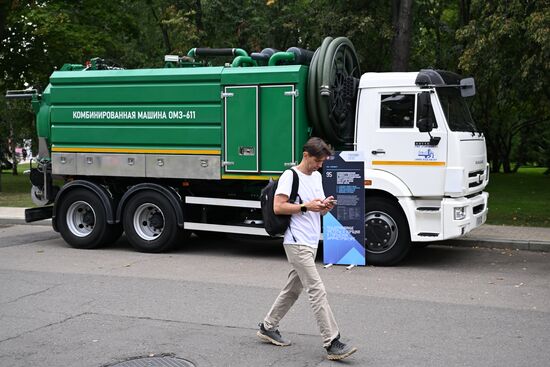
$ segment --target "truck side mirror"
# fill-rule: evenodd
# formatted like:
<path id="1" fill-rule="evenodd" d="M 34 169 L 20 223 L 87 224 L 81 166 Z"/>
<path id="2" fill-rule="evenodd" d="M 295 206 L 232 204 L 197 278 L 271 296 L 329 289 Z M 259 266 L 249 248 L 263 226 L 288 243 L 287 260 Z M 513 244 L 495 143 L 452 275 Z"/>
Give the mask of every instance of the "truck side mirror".
<path id="1" fill-rule="evenodd" d="M 433 128 L 434 123 L 433 118 L 431 111 L 431 101 L 430 94 L 432 93 L 425 91 L 427 92 L 421 92 L 418 96 L 418 111 L 417 126 L 420 132 L 431 132 Z"/>
<path id="2" fill-rule="evenodd" d="M 475 87 L 475 83 L 474 78 L 465 78 L 460 81 L 460 86 L 461 96 L 464 98 L 474 96 L 476 92 Z"/>
<path id="3" fill-rule="evenodd" d="M 417 126 L 420 132 L 431 132 L 433 128 L 433 120 L 432 122 L 431 118 L 421 118 L 421 119 L 417 121 Z"/>

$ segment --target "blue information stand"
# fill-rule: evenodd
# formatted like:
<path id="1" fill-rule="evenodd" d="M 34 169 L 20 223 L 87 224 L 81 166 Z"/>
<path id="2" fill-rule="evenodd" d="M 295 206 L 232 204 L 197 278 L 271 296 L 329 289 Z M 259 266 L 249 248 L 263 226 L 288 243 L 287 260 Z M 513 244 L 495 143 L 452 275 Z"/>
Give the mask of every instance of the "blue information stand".
<path id="1" fill-rule="evenodd" d="M 364 244 L 365 228 L 364 218 L 365 214 L 364 179 L 364 157 L 362 152 L 352 151 L 337 152 L 325 161 L 323 171 L 323 185 L 326 197 L 333 195 L 337 201 L 335 208 L 323 217 L 323 242 L 324 264 L 353 265 L 366 265 Z"/>

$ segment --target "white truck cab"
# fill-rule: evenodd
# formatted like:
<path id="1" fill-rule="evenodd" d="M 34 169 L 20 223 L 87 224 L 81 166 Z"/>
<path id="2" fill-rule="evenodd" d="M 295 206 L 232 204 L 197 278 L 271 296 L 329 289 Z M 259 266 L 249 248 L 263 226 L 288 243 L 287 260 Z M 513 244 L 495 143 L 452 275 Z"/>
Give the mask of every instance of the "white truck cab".
<path id="1" fill-rule="evenodd" d="M 462 79 L 455 73 L 432 70 L 422 70 L 418 72 L 394 73 L 366 73 L 360 79 L 356 118 L 355 149 L 365 153 L 366 224 L 366 251 L 378 257 L 389 257 L 382 262 L 393 262 L 392 255 L 401 260 L 405 241 L 421 242 L 450 239 L 464 234 L 484 223 L 487 215 L 488 193 L 483 191 L 488 182 L 489 174 L 484 136 L 475 126 L 464 98 L 475 93 L 473 79 Z"/>

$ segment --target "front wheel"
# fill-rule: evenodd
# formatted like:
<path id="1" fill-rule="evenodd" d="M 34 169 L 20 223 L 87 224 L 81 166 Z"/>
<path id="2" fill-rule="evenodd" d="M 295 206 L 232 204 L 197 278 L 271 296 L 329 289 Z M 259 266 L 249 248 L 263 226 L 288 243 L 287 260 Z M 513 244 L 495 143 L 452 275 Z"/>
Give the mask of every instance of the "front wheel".
<path id="1" fill-rule="evenodd" d="M 395 265 L 405 257 L 410 249 L 410 236 L 409 227 L 404 214 L 397 203 L 383 198 L 367 198 L 365 204 L 365 240 L 366 262 L 375 265 Z"/>

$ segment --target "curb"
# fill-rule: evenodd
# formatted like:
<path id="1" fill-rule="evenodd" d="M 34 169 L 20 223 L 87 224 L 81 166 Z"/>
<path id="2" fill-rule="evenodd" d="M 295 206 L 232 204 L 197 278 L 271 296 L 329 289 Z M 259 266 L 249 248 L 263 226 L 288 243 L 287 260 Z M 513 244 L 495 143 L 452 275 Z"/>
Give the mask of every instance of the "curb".
<path id="1" fill-rule="evenodd" d="M 436 245 L 446 245 L 458 247 L 483 248 L 518 250 L 540 252 L 550 252 L 550 242 L 529 240 L 525 241 L 494 239 L 487 239 L 472 238 L 468 239 L 455 239 L 444 241 Z"/>
<path id="2" fill-rule="evenodd" d="M 51 219 L 48 219 L 29 223 L 25 222 L 25 219 L 17 218 L 8 218 L 0 217 L 0 225 L 34 225 L 51 226 Z"/>

